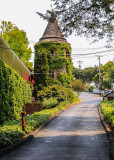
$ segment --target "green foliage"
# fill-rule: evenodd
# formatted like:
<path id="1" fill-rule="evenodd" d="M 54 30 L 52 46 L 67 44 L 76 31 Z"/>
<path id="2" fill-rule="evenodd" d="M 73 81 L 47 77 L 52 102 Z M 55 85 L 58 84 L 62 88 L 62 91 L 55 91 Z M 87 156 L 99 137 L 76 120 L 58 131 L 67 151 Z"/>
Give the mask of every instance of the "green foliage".
<path id="1" fill-rule="evenodd" d="M 42 86 L 48 86 L 52 81 L 54 84 L 54 80 L 50 80 L 53 79 L 53 73 L 56 68 L 57 76 L 58 77 L 57 80 L 59 81 L 64 85 L 70 87 L 71 87 L 71 82 L 70 82 L 72 78 L 72 69 L 73 69 L 72 65 L 71 52 L 71 48 L 69 44 L 60 42 L 43 42 L 41 43 L 37 43 L 35 46 L 35 58 L 34 63 L 35 61 L 34 68 L 34 72 L 38 74 L 35 75 L 36 79 L 36 81 L 37 89 L 40 90 L 44 87 Z M 59 72 L 60 74 L 62 68 L 65 67 L 66 65 L 66 75 L 63 74 L 62 78 L 60 78 L 61 76 L 61 74 L 59 76 Z M 66 57 L 66 51 L 69 53 L 68 57 Z M 55 54 L 52 53 L 52 50 L 54 50 Z M 56 80 L 55 83 L 56 84 L 58 84 Z M 61 79 L 63 80 L 61 81 L 60 79 Z"/>
<path id="2" fill-rule="evenodd" d="M 79 79 L 79 76 L 81 80 L 86 83 L 91 83 L 93 81 L 93 77 L 99 72 L 98 67 L 94 66 L 96 67 L 89 67 L 82 69 L 79 70 L 78 68 L 74 68 L 73 70 L 73 74 L 75 78 L 75 79 Z"/>
<path id="3" fill-rule="evenodd" d="M 43 101 L 44 97 L 45 98 L 47 99 L 52 97 L 57 99 L 59 101 L 57 102 L 67 101 L 72 102 L 77 100 L 78 98 L 74 93 L 73 91 L 72 93 L 72 90 L 61 85 L 55 85 L 51 86 L 45 87 L 40 91 L 38 91 L 37 95 L 37 99 L 41 101 Z"/>
<path id="4" fill-rule="evenodd" d="M 114 63 L 111 61 L 108 62 L 104 65 L 100 67 L 101 73 L 101 79 L 102 89 L 108 88 L 109 90 L 111 87 L 111 83 L 113 83 L 114 81 L 114 75 L 113 77 L 114 73 Z M 99 81 L 99 74 L 98 73 L 94 76 L 93 80 L 94 80 L 97 85 Z"/>
<path id="5" fill-rule="evenodd" d="M 110 124 L 114 131 L 114 100 L 109 101 L 105 100 L 106 101 L 102 101 L 100 105 L 102 112 L 104 116 L 104 117 L 109 124 Z"/>
<path id="6" fill-rule="evenodd" d="M 77 79 L 72 82 L 72 87 L 74 91 L 84 91 L 85 89 L 84 82 L 83 84 L 82 80 Z"/>
<path id="7" fill-rule="evenodd" d="M 49 78 L 49 84 L 48 82 L 49 86 L 56 85 L 61 85 L 61 82 L 55 79 L 51 78 Z"/>
<path id="8" fill-rule="evenodd" d="M 88 92 L 93 92 L 93 89 L 97 88 L 93 85 L 85 84 L 85 91 Z"/>
<path id="9" fill-rule="evenodd" d="M 4 122 L 9 120 L 16 119 L 20 118 L 21 115 L 20 114 L 25 103 L 30 102 L 31 102 L 32 93 L 29 84 L 27 84 L 25 80 L 21 78 L 21 77 L 17 72 L 7 65 L 2 61 L 0 61 L 0 124 L 4 123 Z"/>
<path id="10" fill-rule="evenodd" d="M 35 66 L 33 67 L 35 67 L 35 71 L 36 75 L 35 74 L 36 81 L 35 82 L 38 90 L 42 89 L 43 86 L 47 86 L 48 85 L 49 75 L 49 68 L 47 56 L 47 53 L 41 53 L 43 54 L 38 54 L 36 59 L 38 59 L 33 62 L 35 62 Z"/>
<path id="11" fill-rule="evenodd" d="M 8 21 L 9 22 L 3 21 L 1 21 L 1 25 L 0 28 L 2 31 L 0 35 L 9 45 L 14 51 L 17 55 L 26 65 L 28 67 L 32 68 L 32 63 L 30 62 L 29 61 L 31 57 L 31 53 L 32 51 L 30 47 L 29 46 L 29 42 L 25 31 L 23 30 L 19 30 L 19 28 L 10 22 Z"/>
<path id="12" fill-rule="evenodd" d="M 58 104 L 58 102 L 56 98 L 51 97 L 47 99 L 45 98 L 44 97 L 43 104 L 43 108 L 46 109 L 50 109 L 54 107 Z"/>
<path id="13" fill-rule="evenodd" d="M 70 76 L 68 74 L 64 74 L 60 73 L 58 76 L 58 80 L 60 81 L 62 85 L 68 88 L 72 88 L 71 80 L 72 80 Z"/>
<path id="14" fill-rule="evenodd" d="M 21 128 L 21 121 L 16 121 L 18 122 L 12 122 L 5 124 L 2 126 L 0 126 L 0 149 L 4 149 L 3 148 L 13 144 L 18 141 L 22 139 L 22 138 L 25 134 L 23 130 Z"/>

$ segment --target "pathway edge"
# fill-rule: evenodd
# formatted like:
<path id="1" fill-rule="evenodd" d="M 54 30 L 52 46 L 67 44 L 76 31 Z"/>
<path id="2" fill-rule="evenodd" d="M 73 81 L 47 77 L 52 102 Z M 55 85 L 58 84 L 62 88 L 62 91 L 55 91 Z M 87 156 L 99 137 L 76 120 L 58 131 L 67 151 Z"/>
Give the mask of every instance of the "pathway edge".
<path id="1" fill-rule="evenodd" d="M 112 134 L 112 132 L 108 124 L 107 124 L 101 111 L 100 104 L 96 107 L 98 108 L 98 112 L 100 117 L 101 122 L 106 132 L 106 134 L 108 138 L 110 145 L 109 151 L 109 155 L 111 159 L 112 160 L 114 160 L 114 138 Z"/>

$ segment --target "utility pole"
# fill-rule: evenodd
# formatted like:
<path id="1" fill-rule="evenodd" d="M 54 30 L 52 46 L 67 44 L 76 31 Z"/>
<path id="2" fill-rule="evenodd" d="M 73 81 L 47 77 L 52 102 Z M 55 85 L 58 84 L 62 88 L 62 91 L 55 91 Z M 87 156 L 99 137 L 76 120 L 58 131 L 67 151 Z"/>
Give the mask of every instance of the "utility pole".
<path id="1" fill-rule="evenodd" d="M 99 90 L 101 95 L 101 79 L 100 66 L 101 66 L 100 62 L 100 58 L 104 56 L 99 56 L 101 55 L 97 56 L 99 61 Z"/>
<path id="2" fill-rule="evenodd" d="M 80 74 L 81 64 L 84 62 L 82 61 L 77 61 L 79 64 L 79 80 L 80 78 Z"/>

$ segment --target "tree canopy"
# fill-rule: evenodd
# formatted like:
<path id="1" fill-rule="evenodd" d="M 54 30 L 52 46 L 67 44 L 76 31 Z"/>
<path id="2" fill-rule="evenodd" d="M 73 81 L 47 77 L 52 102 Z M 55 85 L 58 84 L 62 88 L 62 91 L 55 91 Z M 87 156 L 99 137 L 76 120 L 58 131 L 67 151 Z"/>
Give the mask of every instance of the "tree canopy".
<path id="1" fill-rule="evenodd" d="M 106 37 L 107 37 L 109 41 L 112 41 L 112 37 L 114 29 L 113 24 L 113 20 L 114 16 L 113 12 L 114 12 L 113 8 L 114 0 L 52 0 L 54 3 L 55 8 L 54 10 L 58 20 L 60 22 L 60 26 L 62 30 L 62 32 L 66 35 L 71 35 L 74 31 L 76 35 L 83 35 L 87 37 L 94 37 L 99 39 Z M 49 20 L 49 19 L 51 12 L 48 10 L 47 9 L 46 14 L 37 13 L 43 18 Z"/>
<path id="2" fill-rule="evenodd" d="M 90 67 L 82 69 L 74 68 L 73 70 L 73 74 L 76 79 L 79 79 L 79 76 L 80 78 L 83 82 L 90 83 L 93 81 L 93 77 L 98 73 L 98 67 L 96 66 L 94 67 Z"/>
<path id="3" fill-rule="evenodd" d="M 31 57 L 31 53 L 32 51 L 30 47 L 29 46 L 29 42 L 25 31 L 23 30 L 21 30 L 16 26 L 9 21 L 8 22 L 6 21 L 1 21 L 1 25 L 0 27 L 1 31 L 0 35 L 6 42 L 7 43 L 8 43 L 10 47 L 17 55 L 26 65 L 28 67 L 32 68 L 32 63 L 30 62 L 29 61 Z"/>
<path id="4" fill-rule="evenodd" d="M 111 61 L 108 62 L 104 65 L 100 67 L 101 73 L 101 81 L 102 89 L 108 88 L 109 90 L 111 87 L 111 83 L 114 83 L 114 63 Z M 94 76 L 93 81 L 95 81 L 96 84 L 100 83 L 99 82 L 99 74 L 98 73 Z"/>

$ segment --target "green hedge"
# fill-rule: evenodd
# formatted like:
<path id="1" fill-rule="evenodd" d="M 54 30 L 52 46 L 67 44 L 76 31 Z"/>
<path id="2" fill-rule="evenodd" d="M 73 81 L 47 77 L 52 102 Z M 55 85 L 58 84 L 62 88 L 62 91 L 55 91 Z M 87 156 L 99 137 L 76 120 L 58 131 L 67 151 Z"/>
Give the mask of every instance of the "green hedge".
<path id="1" fill-rule="evenodd" d="M 106 120 L 110 125 L 113 129 L 114 131 L 114 100 L 109 101 L 105 100 L 106 101 L 102 101 L 100 105 L 102 113 L 103 113 L 104 117 Z"/>
<path id="2" fill-rule="evenodd" d="M 43 108 L 46 109 L 50 109 L 54 107 L 58 104 L 58 102 L 56 98 L 51 97 L 47 99 L 45 98 L 44 97 L 43 104 Z"/>
<path id="3" fill-rule="evenodd" d="M 15 119 L 19 119 L 20 118 L 20 114 L 25 103 L 27 102 L 31 102 L 32 93 L 31 89 L 29 85 L 17 72 L 7 65 L 2 61 L 0 59 L 0 124 L 2 124 L 7 121 Z"/>
<path id="4" fill-rule="evenodd" d="M 78 98 L 78 96 L 72 92 L 73 91 L 69 88 L 67 88 L 61 85 L 55 85 L 51 86 L 45 87 L 40 91 L 38 91 L 37 96 L 37 100 L 41 102 L 43 102 L 44 98 L 48 99 L 52 97 L 57 99 L 59 103 L 63 101 L 67 101 L 72 102 L 76 101 Z"/>

